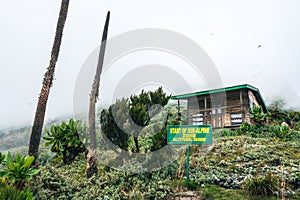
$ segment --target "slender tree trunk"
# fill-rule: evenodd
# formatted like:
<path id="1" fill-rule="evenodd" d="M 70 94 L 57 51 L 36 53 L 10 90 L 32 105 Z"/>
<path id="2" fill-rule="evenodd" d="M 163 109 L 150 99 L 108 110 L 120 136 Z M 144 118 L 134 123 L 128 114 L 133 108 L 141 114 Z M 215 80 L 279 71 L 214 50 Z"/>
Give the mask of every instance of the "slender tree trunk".
<path id="1" fill-rule="evenodd" d="M 97 67 L 96 72 L 91 91 L 90 95 L 89 114 L 88 120 L 89 122 L 90 147 L 90 150 L 89 155 L 87 159 L 87 166 L 86 173 L 88 178 L 97 173 L 98 171 L 97 167 L 96 150 L 96 135 L 95 118 L 96 114 L 95 109 L 96 111 L 96 105 L 99 94 L 100 77 L 102 70 L 104 58 L 108 29 L 109 22 L 110 16 L 110 12 L 108 11 L 106 19 L 102 37 L 99 55 Z"/>
<path id="2" fill-rule="evenodd" d="M 44 75 L 43 83 L 38 102 L 31 134 L 29 146 L 29 155 L 33 155 L 35 157 L 35 161 L 38 157 L 38 152 L 41 136 L 44 120 L 47 103 L 49 94 L 53 81 L 56 63 L 58 58 L 61 44 L 64 27 L 67 16 L 69 4 L 69 0 L 62 0 L 61 5 L 59 16 L 56 29 L 55 37 L 52 49 L 51 54 L 50 62 L 46 72 Z"/>

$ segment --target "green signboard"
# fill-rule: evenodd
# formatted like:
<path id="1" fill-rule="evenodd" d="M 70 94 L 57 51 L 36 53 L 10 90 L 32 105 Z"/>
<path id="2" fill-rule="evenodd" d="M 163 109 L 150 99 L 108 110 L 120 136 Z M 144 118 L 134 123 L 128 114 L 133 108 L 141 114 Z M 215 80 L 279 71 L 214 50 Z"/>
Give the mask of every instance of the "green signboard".
<path id="1" fill-rule="evenodd" d="M 168 144 L 178 144 L 182 145 L 189 144 L 194 145 L 208 144 L 212 144 L 212 129 L 211 125 L 169 125 L 168 128 L 167 140 Z"/>

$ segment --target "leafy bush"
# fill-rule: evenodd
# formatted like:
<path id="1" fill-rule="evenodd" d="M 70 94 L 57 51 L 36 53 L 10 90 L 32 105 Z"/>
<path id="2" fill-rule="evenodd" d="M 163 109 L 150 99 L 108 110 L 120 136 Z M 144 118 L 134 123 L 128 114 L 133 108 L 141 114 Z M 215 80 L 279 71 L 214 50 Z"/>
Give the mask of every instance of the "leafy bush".
<path id="1" fill-rule="evenodd" d="M 33 177 L 35 175 L 40 172 L 38 171 L 40 170 L 34 170 L 30 168 L 33 161 L 34 161 L 34 157 L 32 156 L 20 156 L 20 154 L 16 155 L 15 159 L 14 160 L 12 155 L 9 151 L 8 153 L 5 162 L 3 170 L 0 170 L 0 177 L 2 177 L 4 181 L 11 185 L 15 186 L 17 189 L 21 190 L 27 188 L 29 182 Z"/>
<path id="2" fill-rule="evenodd" d="M 299 131 L 300 131 L 300 121 L 294 124 L 294 130 Z"/>
<path id="3" fill-rule="evenodd" d="M 171 97 L 171 95 L 167 96 L 165 92 L 163 91 L 162 87 L 159 87 L 158 89 L 153 92 L 152 91 L 146 92 L 142 91 L 139 95 L 131 95 L 130 97 L 129 110 L 129 114 L 132 120 L 128 120 L 135 133 L 133 137 L 134 141 L 136 147 L 135 152 L 139 153 L 139 147 L 138 140 L 139 136 L 141 133 L 141 128 L 139 127 L 144 127 L 148 126 L 151 122 L 151 118 L 158 114 L 162 111 L 162 107 L 164 107 L 168 102 Z M 137 127 L 136 125 L 141 126 Z"/>
<path id="4" fill-rule="evenodd" d="M 10 200 L 31 200 L 33 197 L 32 193 L 30 189 L 31 188 L 28 188 L 24 191 L 20 191 L 13 187 L 6 185 L 2 184 L 4 185 L 0 185 L 0 197 L 1 199 Z"/>
<path id="5" fill-rule="evenodd" d="M 122 98 L 121 100 L 118 100 L 112 105 L 107 109 L 103 109 L 101 112 L 100 118 L 101 128 L 104 135 L 114 144 L 120 148 L 124 150 L 128 150 L 128 145 L 129 135 L 124 131 L 123 127 L 127 120 L 127 117 L 125 113 L 128 112 L 129 106 L 128 108 L 129 100 L 127 99 Z"/>
<path id="6" fill-rule="evenodd" d="M 255 123 L 259 124 L 263 124 L 265 122 L 267 114 L 265 114 L 264 115 L 263 110 L 261 106 L 254 106 L 253 109 L 249 110 L 250 114 L 251 114 L 250 119 Z"/>
<path id="7" fill-rule="evenodd" d="M 261 124 L 247 124 L 249 125 L 244 125 L 246 126 L 242 128 L 245 130 L 248 130 L 244 133 L 254 138 L 264 138 L 273 137 L 273 135 L 270 130 L 270 126 Z M 240 130 L 241 132 L 241 129 Z"/>
<path id="8" fill-rule="evenodd" d="M 51 125 L 50 130 L 46 129 L 45 128 L 46 136 L 43 136 L 43 139 L 46 140 L 45 146 L 49 146 L 52 145 L 51 147 L 51 151 L 60 154 L 62 154 L 63 158 L 63 162 L 66 164 L 70 164 L 78 155 L 78 154 L 83 152 L 87 153 L 87 150 L 80 138 L 79 131 L 82 127 L 81 123 L 79 120 L 75 121 L 72 119 L 70 119 L 68 124 L 64 123 L 63 121 L 61 125 Z"/>
<path id="9" fill-rule="evenodd" d="M 240 130 L 241 133 L 245 133 L 250 130 L 251 126 L 252 125 L 247 122 L 246 122 L 244 123 L 240 126 L 239 132 Z"/>
<path id="10" fill-rule="evenodd" d="M 254 138 L 273 138 L 280 139 L 285 141 L 299 138 L 300 136 L 298 138 L 298 133 L 297 131 L 293 131 L 287 126 L 282 126 L 278 125 L 272 126 L 261 124 L 250 124 L 247 122 L 246 122 L 240 126 L 239 132 L 250 136 Z M 293 133 L 293 135 L 289 135 L 292 133 Z"/>
<path id="11" fill-rule="evenodd" d="M 274 195 L 274 191 L 278 191 L 279 179 L 279 178 L 275 176 L 269 171 L 268 171 L 266 175 L 267 176 L 259 177 L 257 176 L 253 178 L 247 179 L 244 183 L 242 187 L 245 190 L 250 194 L 252 195 L 259 196 L 263 196 L 268 195 L 266 196 Z"/>
<path id="12" fill-rule="evenodd" d="M 224 129 L 220 129 L 222 130 L 218 130 L 215 132 L 214 133 L 215 136 L 224 137 L 237 136 L 242 134 L 238 131 L 236 130 Z"/>
<path id="13" fill-rule="evenodd" d="M 300 132 L 298 131 L 291 131 L 287 136 L 286 134 L 285 140 L 289 141 L 293 141 L 300 142 Z"/>
<path id="14" fill-rule="evenodd" d="M 277 126 L 272 126 L 271 129 L 272 132 L 276 138 L 282 139 L 286 139 L 286 138 L 290 133 L 291 131 L 289 127 L 287 126 L 283 126 L 275 125 Z"/>
<path id="15" fill-rule="evenodd" d="M 152 140 L 151 151 L 155 151 L 160 149 L 167 145 L 167 126 L 170 125 L 180 125 L 182 121 L 182 115 L 176 112 L 177 113 L 175 113 L 170 110 L 166 113 L 165 112 L 166 118 L 163 125 L 163 126 L 161 130 L 157 132 L 153 130 L 154 134 L 155 133 L 151 139 Z M 156 128 L 158 131 L 160 126 L 157 124 L 153 124 L 156 125 L 157 125 L 158 128 Z"/>
<path id="16" fill-rule="evenodd" d="M 269 113 L 268 116 L 268 121 L 272 123 L 273 124 L 279 124 L 283 122 L 287 119 L 288 115 L 288 113 L 285 109 L 286 100 L 282 98 L 276 98 L 272 100 L 272 101 L 268 106 Z"/>

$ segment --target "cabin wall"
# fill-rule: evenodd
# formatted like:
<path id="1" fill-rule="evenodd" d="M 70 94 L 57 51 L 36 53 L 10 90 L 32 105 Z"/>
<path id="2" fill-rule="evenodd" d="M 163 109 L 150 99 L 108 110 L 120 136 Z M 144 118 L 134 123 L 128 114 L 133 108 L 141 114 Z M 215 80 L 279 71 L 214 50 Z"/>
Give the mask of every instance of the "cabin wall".
<path id="1" fill-rule="evenodd" d="M 188 99 L 188 107 L 187 105 L 188 111 L 188 123 L 191 124 L 197 125 L 197 124 L 201 125 L 202 124 L 210 124 L 211 106 L 211 100 L 209 96 L 210 95 L 204 95 L 200 97 L 192 97 Z"/>
<path id="2" fill-rule="evenodd" d="M 253 93 L 253 92 L 249 90 L 248 92 L 249 100 L 249 106 L 251 110 L 254 106 L 259 106 L 260 105 L 256 97 Z"/>
<path id="3" fill-rule="evenodd" d="M 190 97 L 188 100 L 188 106 L 187 104 L 188 112 L 188 124 L 200 125 L 203 124 L 212 124 L 212 128 L 216 128 L 231 127 L 229 128 L 239 127 L 242 123 L 246 121 L 250 121 L 249 104 L 249 93 L 247 89 L 238 90 L 230 91 L 226 92 L 226 97 L 224 93 L 218 94 L 204 95 L 196 97 Z M 252 93 L 254 101 L 257 103 L 256 97 Z"/>
<path id="4" fill-rule="evenodd" d="M 246 111 L 245 112 L 245 121 L 251 122 L 250 121 L 250 115 L 251 117 L 250 111 L 254 106 L 258 106 L 260 105 L 258 101 L 258 100 L 254 94 L 251 90 L 246 91 L 248 92 L 248 103 L 247 107 L 248 107 Z"/>

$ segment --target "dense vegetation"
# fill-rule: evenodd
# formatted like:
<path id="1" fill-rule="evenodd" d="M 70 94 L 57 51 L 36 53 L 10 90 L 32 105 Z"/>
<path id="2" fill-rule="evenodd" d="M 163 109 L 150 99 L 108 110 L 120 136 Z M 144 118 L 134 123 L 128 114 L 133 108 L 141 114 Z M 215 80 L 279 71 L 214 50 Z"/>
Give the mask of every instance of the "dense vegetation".
<path id="1" fill-rule="evenodd" d="M 87 127 L 79 121 L 71 120 L 67 123 L 53 124 L 47 129 L 44 136 L 46 147 L 42 147 L 42 153 L 39 159 L 38 171 L 31 168 L 32 157 L 8 154 L 1 154 L 0 177 L 1 177 L 0 196 L 6 197 L 10 196 L 14 199 L 45 199 L 177 199 L 182 198 L 207 199 L 276 199 L 281 198 L 300 199 L 300 131 L 299 112 L 284 109 L 280 103 L 274 103 L 269 108 L 270 113 L 262 114 L 260 107 L 255 107 L 252 111 L 252 123 L 244 123 L 239 129 L 233 130 L 223 129 L 214 132 L 214 148 L 207 154 L 207 147 L 197 146 L 191 146 L 190 173 L 189 187 L 185 188 L 185 154 L 183 150 L 178 159 L 171 164 L 154 171 L 134 174 L 124 171 L 113 169 L 99 163 L 99 170 L 97 175 L 90 178 L 85 177 L 86 161 L 86 152 L 82 145 L 87 143 Z M 179 124 L 185 120 L 183 107 L 179 109 L 183 112 L 179 113 L 175 104 L 169 104 L 162 109 L 162 114 L 155 117 L 139 131 L 139 136 L 148 134 L 150 137 L 138 137 L 138 143 L 134 142 L 133 135 L 126 135 L 124 130 L 130 126 L 125 119 L 120 118 L 118 123 L 123 122 L 121 129 L 113 119 L 113 112 L 121 113 L 125 109 L 130 108 L 131 99 L 121 99 L 107 109 L 102 111 L 100 116 L 103 132 L 115 145 L 132 153 L 137 151 L 137 143 L 140 152 L 145 153 L 159 149 L 166 145 L 166 124 Z M 141 163 L 139 167 L 147 167 L 146 163 Z M 121 164 L 125 165 L 129 161 L 124 160 Z M 103 141 L 98 136 L 99 144 Z M 142 110 L 148 108 L 141 106 Z M 149 134 L 149 132 L 154 132 L 157 134 Z M 119 113 L 118 117 L 123 117 Z M 157 129 L 158 124 L 161 128 Z M 69 155 L 70 159 L 66 159 Z M 21 170 L 13 170 L 17 168 Z"/>
<path id="2" fill-rule="evenodd" d="M 45 128 L 45 131 L 46 135 L 42 137 L 46 142 L 45 141 L 45 146 L 47 147 L 51 145 L 51 152 L 55 152 L 59 155 L 62 155 L 63 160 L 64 164 L 68 164 L 74 161 L 74 160 L 78 155 L 79 153 L 83 153 L 83 152 L 87 154 L 87 150 L 83 142 L 80 137 L 80 133 L 83 137 L 84 135 L 82 134 L 86 133 L 79 120 L 75 121 L 71 118 L 68 123 L 62 122 L 62 124 L 60 125 L 52 125 L 49 130 Z"/>

